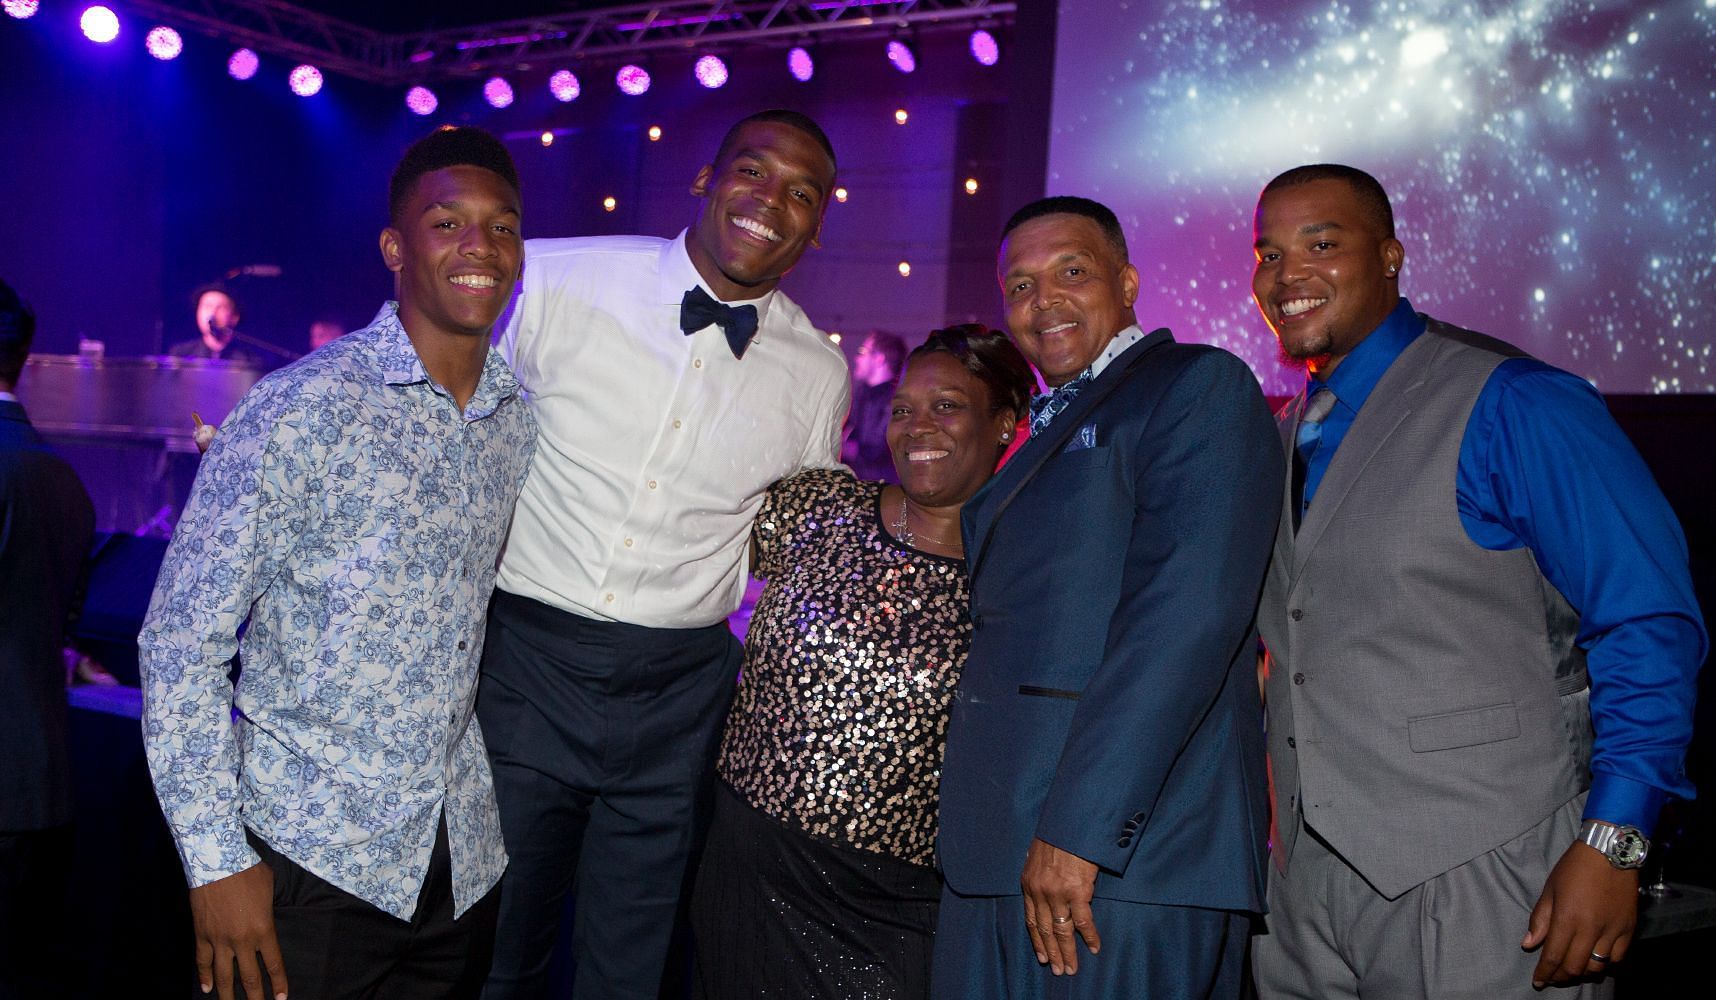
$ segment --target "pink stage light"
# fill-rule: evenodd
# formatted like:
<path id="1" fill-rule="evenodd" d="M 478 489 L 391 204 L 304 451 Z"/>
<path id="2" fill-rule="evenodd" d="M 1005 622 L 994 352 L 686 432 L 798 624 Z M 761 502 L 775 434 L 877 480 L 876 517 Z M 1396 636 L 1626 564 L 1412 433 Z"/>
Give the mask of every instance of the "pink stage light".
<path id="1" fill-rule="evenodd" d="M 814 61 L 809 51 L 802 47 L 794 47 L 788 54 L 788 66 L 790 74 L 800 82 L 807 82 L 814 76 Z"/>
<path id="2" fill-rule="evenodd" d="M 553 97 L 562 102 L 570 102 L 575 100 L 580 96 L 581 90 L 580 83 L 577 77 L 569 70 L 562 69 L 552 74 L 549 80 L 549 88 Z"/>
<path id="3" fill-rule="evenodd" d="M 988 30 L 979 29 L 972 32 L 969 39 L 969 49 L 974 59 L 982 65 L 987 66 L 994 66 L 999 60 L 999 48 L 997 40 Z"/>
<path id="4" fill-rule="evenodd" d="M 148 32 L 145 42 L 146 49 L 151 56 L 164 61 L 173 59 L 180 55 L 183 49 L 182 38 L 175 29 L 165 26 L 157 26 Z"/>
<path id="5" fill-rule="evenodd" d="M 436 96 L 429 88 L 422 86 L 414 86 L 408 92 L 405 98 L 405 104 L 412 113 L 421 116 L 432 114 L 438 106 L 438 100 Z"/>
<path id="6" fill-rule="evenodd" d="M 727 66 L 723 60 L 716 55 L 710 54 L 698 59 L 693 70 L 699 84 L 708 89 L 716 89 L 728 82 L 729 74 Z"/>
<path id="7" fill-rule="evenodd" d="M 323 77 L 319 69 L 308 64 L 301 64 L 293 69 L 289 75 L 289 86 L 293 93 L 301 97 L 310 97 L 316 95 L 323 87 Z"/>
<path id="8" fill-rule="evenodd" d="M 616 75 L 616 84 L 621 91 L 630 96 L 639 96 L 648 91 L 651 82 L 649 73 L 643 67 L 633 64 L 627 64 L 620 69 Z"/>
<path id="9" fill-rule="evenodd" d="M 489 79 L 483 87 L 483 93 L 486 101 L 493 107 L 497 109 L 505 108 L 511 105 L 514 99 L 513 87 L 502 77 L 497 76 Z"/>
<path id="10" fill-rule="evenodd" d="M 916 70 L 915 55 L 909 45 L 902 41 L 896 39 L 888 42 L 887 49 L 887 57 L 896 69 L 903 73 L 911 73 Z"/>
<path id="11" fill-rule="evenodd" d="M 254 77 L 259 68 L 259 57 L 255 52 L 247 48 L 240 48 L 233 53 L 228 62 L 228 69 L 229 75 L 238 80 L 245 81 Z"/>
<path id="12" fill-rule="evenodd" d="M 96 5 L 86 9 L 80 17 L 80 27 L 87 38 L 98 43 L 110 43 L 119 35 L 120 26 L 117 16 L 112 10 L 104 6 Z"/>
<path id="13" fill-rule="evenodd" d="M 38 0 L 3 0 L 0 4 L 0 9 L 13 18 L 22 20 L 31 17 L 37 12 L 39 5 Z"/>

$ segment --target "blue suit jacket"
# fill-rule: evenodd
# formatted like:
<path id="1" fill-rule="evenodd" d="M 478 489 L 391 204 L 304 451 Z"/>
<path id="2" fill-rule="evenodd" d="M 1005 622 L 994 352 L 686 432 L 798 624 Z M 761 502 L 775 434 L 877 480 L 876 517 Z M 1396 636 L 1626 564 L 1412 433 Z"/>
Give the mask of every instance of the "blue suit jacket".
<path id="1" fill-rule="evenodd" d="M 69 617 L 76 605 L 94 528 L 94 510 L 77 474 L 42 442 L 17 402 L 0 401 L 0 766 L 0 831 L 43 829 L 70 822 L 72 814 L 68 721 L 61 650 Z"/>
<path id="2" fill-rule="evenodd" d="M 1034 836 L 1099 865 L 1097 896 L 1141 902 L 1262 911 L 1268 807 L 1253 621 L 1280 509 L 1283 457 L 1270 413 L 1250 370 L 1221 349 L 1177 343 L 1161 328 L 1120 356 L 964 507 L 963 528 L 972 577 L 973 641 L 953 704 L 941 790 L 940 857 L 949 886 L 963 895 L 1017 895 L 1026 851 Z"/>

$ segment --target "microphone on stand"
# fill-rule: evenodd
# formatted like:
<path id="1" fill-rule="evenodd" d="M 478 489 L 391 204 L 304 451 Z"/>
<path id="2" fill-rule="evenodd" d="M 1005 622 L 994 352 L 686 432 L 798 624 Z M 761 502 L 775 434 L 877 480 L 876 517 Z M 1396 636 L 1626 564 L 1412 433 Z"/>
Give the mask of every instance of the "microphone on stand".
<path id="1" fill-rule="evenodd" d="M 283 273 L 283 269 L 280 265 L 263 263 L 236 267 L 228 271 L 225 276 L 226 280 L 231 280 L 241 276 L 247 276 L 265 278 L 273 278 L 280 277 Z"/>

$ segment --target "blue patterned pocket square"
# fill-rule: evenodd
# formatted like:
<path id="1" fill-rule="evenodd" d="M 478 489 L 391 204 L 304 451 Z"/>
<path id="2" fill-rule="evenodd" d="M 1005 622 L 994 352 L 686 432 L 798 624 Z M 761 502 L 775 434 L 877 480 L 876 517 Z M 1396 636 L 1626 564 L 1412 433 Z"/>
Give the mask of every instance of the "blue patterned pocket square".
<path id="1" fill-rule="evenodd" d="M 1094 447 L 1096 443 L 1096 430 L 1095 421 L 1085 423 L 1079 428 L 1062 449 L 1062 453 L 1068 453 L 1088 449 Z"/>

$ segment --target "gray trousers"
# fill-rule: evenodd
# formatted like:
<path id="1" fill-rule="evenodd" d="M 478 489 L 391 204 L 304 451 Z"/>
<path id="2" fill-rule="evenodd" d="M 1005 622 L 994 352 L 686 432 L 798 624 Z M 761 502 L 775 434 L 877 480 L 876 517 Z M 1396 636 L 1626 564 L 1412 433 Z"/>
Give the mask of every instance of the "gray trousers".
<path id="1" fill-rule="evenodd" d="M 1613 980 L 1535 991 L 1531 979 L 1539 955 L 1519 947 L 1548 874 L 1577 835 L 1585 797 L 1582 793 L 1533 828 L 1500 847 L 1412 889 L 1394 900 L 1386 899 L 1307 828 L 1300 832 L 1287 876 L 1272 864 L 1268 892 L 1267 933 L 1253 940 L 1253 974 L 1262 1000 L 1357 1000 L 1361 997 L 1385 997 L 1395 1000 L 1496 1000 L 1507 999 L 1601 1000 L 1613 996 Z"/>

